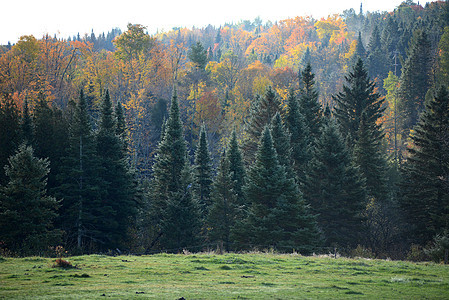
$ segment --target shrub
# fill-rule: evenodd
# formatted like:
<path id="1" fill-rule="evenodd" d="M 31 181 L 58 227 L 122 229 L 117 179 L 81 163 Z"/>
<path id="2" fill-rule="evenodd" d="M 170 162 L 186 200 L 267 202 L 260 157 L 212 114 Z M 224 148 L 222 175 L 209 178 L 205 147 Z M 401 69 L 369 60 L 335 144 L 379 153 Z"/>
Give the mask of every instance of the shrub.
<path id="1" fill-rule="evenodd" d="M 367 248 L 359 244 L 355 250 L 354 248 L 351 252 L 351 257 L 370 258 L 375 258 L 375 254 L 372 252 L 371 248 Z"/>
<path id="2" fill-rule="evenodd" d="M 447 260 L 447 257 L 445 257 L 447 251 L 449 251 L 449 232 L 447 231 L 446 231 L 441 234 L 437 234 L 433 239 L 433 243 L 424 249 L 425 254 L 429 256 L 434 262 L 438 263 L 446 259 Z M 445 261 L 446 264 L 448 262 L 446 261 Z"/>
<path id="3" fill-rule="evenodd" d="M 408 253 L 407 254 L 407 258 L 405 259 L 416 262 L 419 261 L 424 261 L 428 259 L 428 257 L 424 251 L 422 246 L 414 244 L 412 244 Z"/>

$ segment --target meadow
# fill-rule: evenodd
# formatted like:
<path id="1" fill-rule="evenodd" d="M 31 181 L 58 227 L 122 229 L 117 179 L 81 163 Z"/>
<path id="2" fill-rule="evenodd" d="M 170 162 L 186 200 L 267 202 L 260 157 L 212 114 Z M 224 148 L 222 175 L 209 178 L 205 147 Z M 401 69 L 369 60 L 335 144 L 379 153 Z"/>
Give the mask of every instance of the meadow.
<path id="1" fill-rule="evenodd" d="M 198 254 L 161 254 L 146 256 L 120 256 L 90 255 L 63 258 L 72 264 L 75 268 L 66 268 L 54 267 L 56 258 L 29 257 L 25 258 L 0 258 L 0 299 L 176 299 L 350 299 L 449 299 L 449 265 L 397 261 L 304 256 L 293 254 L 254 253 L 248 254 L 228 254 L 202 253 Z"/>

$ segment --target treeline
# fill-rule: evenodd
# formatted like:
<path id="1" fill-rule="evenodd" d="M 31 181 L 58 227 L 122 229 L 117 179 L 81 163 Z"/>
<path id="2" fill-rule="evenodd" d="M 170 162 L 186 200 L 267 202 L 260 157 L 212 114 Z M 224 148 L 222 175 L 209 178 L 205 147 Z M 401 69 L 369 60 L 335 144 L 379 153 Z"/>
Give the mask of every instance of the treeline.
<path id="1" fill-rule="evenodd" d="M 378 257 L 404 257 L 412 244 L 423 247 L 443 236 L 448 227 L 448 96 L 444 86 L 448 85 L 448 2 L 432 2 L 425 7 L 406 1 L 391 13 L 356 13 L 352 10 L 317 21 L 310 18 L 298 18 L 264 24 L 259 20 L 219 28 L 179 29 L 149 37 L 141 25 L 132 25 L 113 40 L 114 50 L 100 45 L 116 33 L 64 41 L 47 36 L 40 40 L 27 35 L 0 56 L 0 83 L 2 94 L 0 118 L 0 163 L 7 166 L 0 179 L 2 187 L 0 209 L 3 247 L 20 254 L 42 252 L 50 245 L 62 244 L 73 251 L 91 252 L 118 249 L 141 253 L 160 251 L 200 250 L 220 244 L 225 250 L 239 250 L 272 248 L 285 252 L 298 251 L 302 253 L 325 252 L 336 247 L 341 251 L 369 249 Z"/>

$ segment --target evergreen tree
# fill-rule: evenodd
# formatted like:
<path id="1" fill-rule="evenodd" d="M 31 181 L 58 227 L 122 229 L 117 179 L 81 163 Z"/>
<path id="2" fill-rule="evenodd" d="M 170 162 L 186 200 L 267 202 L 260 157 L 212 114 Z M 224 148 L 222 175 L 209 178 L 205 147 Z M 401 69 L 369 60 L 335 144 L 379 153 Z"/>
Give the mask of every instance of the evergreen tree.
<path id="1" fill-rule="evenodd" d="M 19 111 L 17 107 L 14 102 L 9 95 L 0 95 L 0 162 L 0 166 L 5 166 L 8 162 L 9 157 L 14 154 L 20 143 L 21 135 L 20 120 L 20 116 Z M 2 168 L 0 171 L 0 184 L 6 184 L 7 177 Z"/>
<path id="2" fill-rule="evenodd" d="M 195 153 L 195 161 L 194 184 L 194 195 L 200 206 L 203 212 L 204 218 L 207 214 L 208 209 L 211 203 L 210 196 L 211 196 L 212 180 L 212 172 L 210 154 L 209 152 L 205 126 L 201 126 L 199 141 L 197 149 Z"/>
<path id="3" fill-rule="evenodd" d="M 319 137 L 320 133 L 321 120 L 322 116 L 322 111 L 321 106 L 318 100 L 318 93 L 315 86 L 315 76 L 312 70 L 310 63 L 308 63 L 302 73 L 303 88 L 299 98 L 299 106 L 300 110 L 304 117 L 305 121 L 305 125 L 308 127 L 310 135 L 310 142 L 313 142 L 314 139 Z"/>
<path id="4" fill-rule="evenodd" d="M 127 152 L 128 143 L 126 129 L 126 122 L 123 110 L 123 107 L 120 101 L 117 101 L 114 112 L 115 113 L 116 125 L 116 133 L 119 137 L 122 142 L 125 153 Z"/>
<path id="5" fill-rule="evenodd" d="M 291 136 L 292 157 L 294 161 L 294 166 L 298 179 L 301 184 L 305 181 L 305 174 L 307 162 L 309 158 L 308 146 L 310 139 L 309 129 L 307 125 L 304 117 L 300 110 L 299 104 L 294 94 L 293 90 L 291 90 L 288 98 L 286 118 L 286 124 Z"/>
<path id="6" fill-rule="evenodd" d="M 236 196 L 236 202 L 239 207 L 244 210 L 247 209 L 248 205 L 243 191 L 243 187 L 246 182 L 246 171 L 243 162 L 242 154 L 237 140 L 237 136 L 235 130 L 233 130 L 231 136 L 228 147 L 227 156 L 228 161 L 229 159 L 229 171 L 231 175 L 232 185 L 232 189 Z"/>
<path id="7" fill-rule="evenodd" d="M 240 226 L 240 231 L 237 235 L 245 242 L 254 247 L 273 247 L 286 252 L 297 250 L 303 253 L 310 253 L 319 243 L 319 233 L 314 216 L 310 213 L 293 178 L 287 178 L 285 168 L 280 165 L 268 126 L 266 126 L 261 136 L 255 162 L 249 169 L 248 179 L 245 189 L 246 195 L 251 205 L 247 219 Z"/>
<path id="8" fill-rule="evenodd" d="M 238 215 L 239 207 L 237 201 L 237 195 L 234 189 L 234 181 L 231 179 L 233 174 L 230 170 L 230 161 L 224 150 L 218 167 L 217 174 L 213 183 L 211 207 L 208 216 L 207 224 L 210 229 L 208 232 L 208 237 L 211 242 L 223 242 L 226 251 L 231 250 L 231 240 L 230 238 L 231 230 L 234 226 Z"/>
<path id="9" fill-rule="evenodd" d="M 375 92 L 375 85 L 369 78 L 366 70 L 361 59 L 359 59 L 347 76 L 345 78 L 348 84 L 343 86 L 343 91 L 332 97 L 336 101 L 336 105 L 334 113 L 341 127 L 341 131 L 350 138 L 350 141 L 354 140 L 356 142 L 358 138 L 358 134 L 362 113 L 365 112 L 367 122 L 372 128 L 375 140 L 382 140 L 383 134 L 381 124 L 375 124 L 385 110 L 382 106 L 385 99 Z M 351 147 L 356 143 L 352 142 Z"/>
<path id="10" fill-rule="evenodd" d="M 432 58 L 431 51 L 431 46 L 426 33 L 423 31 L 417 31 L 410 47 L 409 53 L 401 74 L 400 81 L 399 96 L 400 100 L 398 104 L 398 108 L 403 130 L 404 136 L 407 136 L 409 132 L 418 121 L 419 115 L 424 109 L 425 96 L 432 83 L 431 81 L 432 77 L 431 70 L 432 66 L 431 62 Z"/>
<path id="11" fill-rule="evenodd" d="M 266 90 L 264 97 L 260 98 L 259 99 L 256 104 L 253 108 L 250 114 L 250 118 L 248 123 L 246 129 L 247 136 L 244 142 L 243 146 L 245 161 L 249 165 L 254 159 L 255 152 L 257 151 L 257 142 L 259 139 L 264 127 L 271 122 L 271 120 L 277 112 L 281 112 L 281 107 L 280 102 L 277 96 L 270 85 Z"/>
<path id="12" fill-rule="evenodd" d="M 361 36 L 361 32 L 359 31 L 356 47 L 356 48 L 353 55 L 350 60 L 349 65 L 353 65 L 358 61 L 356 60 L 360 59 L 363 61 L 367 60 L 366 59 L 366 51 L 363 45 L 362 39 Z"/>
<path id="13" fill-rule="evenodd" d="M 442 86 L 438 91 L 421 116 L 419 123 L 414 128 L 414 132 L 411 136 L 413 147 L 408 148 L 409 157 L 403 167 L 403 181 L 401 185 L 402 194 L 401 205 L 407 215 L 407 220 L 412 227 L 411 237 L 412 241 L 421 243 L 423 245 L 435 235 L 449 229 L 449 185 L 447 180 L 449 173 L 449 95 L 447 89 Z"/>
<path id="14" fill-rule="evenodd" d="M 281 117 L 279 113 L 276 113 L 271 122 L 271 131 L 273 142 L 277 155 L 280 165 L 285 168 L 287 178 L 295 178 L 295 174 L 293 169 L 292 150 L 290 139 L 291 141 L 290 135 L 284 125 Z"/>
<path id="15" fill-rule="evenodd" d="M 200 234 L 202 225 L 201 222 L 201 209 L 198 202 L 194 199 L 191 190 L 193 179 L 191 175 L 193 172 L 186 156 L 184 168 L 180 171 L 182 185 L 180 190 L 172 191 L 167 199 L 165 209 L 162 213 L 161 227 L 162 237 L 161 245 L 166 251 L 173 252 L 178 252 L 184 249 L 195 251 L 200 251 L 199 243 L 201 238 Z"/>
<path id="16" fill-rule="evenodd" d="M 54 188 L 58 186 L 58 182 L 57 177 L 63 167 L 63 163 L 62 160 L 69 145 L 69 125 L 67 116 L 68 115 L 61 110 L 56 108 L 50 108 L 48 105 L 48 101 L 40 94 L 39 99 L 34 111 L 33 122 L 34 125 L 33 144 L 36 156 L 40 158 L 49 158 L 50 164 L 50 172 L 48 176 L 48 182 L 47 186 L 50 193 L 53 193 Z"/>
<path id="17" fill-rule="evenodd" d="M 365 203 L 365 192 L 363 180 L 359 174 L 358 168 L 354 166 L 350 152 L 347 148 L 343 137 L 334 119 L 331 119 L 324 125 L 321 137 L 315 141 L 312 157 L 309 164 L 307 178 L 304 188 L 304 196 L 307 202 L 311 204 L 314 213 L 318 214 L 318 224 L 324 232 L 327 246 L 355 247 L 361 236 L 363 220 L 361 216 Z"/>
<path id="18" fill-rule="evenodd" d="M 367 58 L 368 72 L 370 78 L 374 80 L 377 77 L 379 81 L 384 79 L 387 73 L 388 73 L 386 67 L 387 58 L 384 53 L 382 49 L 381 39 L 379 30 L 377 24 L 373 30 L 369 43 L 368 47 L 369 53 Z"/>
<path id="19" fill-rule="evenodd" d="M 135 193 L 132 175 L 123 146 L 123 142 L 117 134 L 118 128 L 113 113 L 113 109 L 108 90 L 106 90 L 101 109 L 99 128 L 96 138 L 97 153 L 100 167 L 99 176 L 104 183 L 104 193 L 101 205 L 98 209 L 107 213 L 98 217 L 98 231 L 100 231 L 103 237 L 104 249 L 110 248 L 114 249 L 123 245 L 131 219 L 136 211 Z"/>
<path id="20" fill-rule="evenodd" d="M 53 222 L 57 214 L 58 202 L 54 197 L 47 196 L 46 189 L 46 177 L 49 172 L 49 161 L 46 159 L 39 159 L 34 156 L 32 147 L 22 143 L 16 154 L 9 158 L 9 164 L 5 166 L 6 174 L 9 178 L 8 184 L 0 189 L 0 239 L 5 243 L 7 248 L 22 255 L 38 254 L 38 251 L 44 251 L 51 245 L 58 242 L 61 233 L 53 228 Z"/>
<path id="21" fill-rule="evenodd" d="M 33 141 L 33 125 L 31 117 L 29 113 L 28 102 L 27 98 L 25 98 L 24 103 L 21 126 L 22 134 L 23 139 L 26 144 L 32 145 Z"/>
<path id="22" fill-rule="evenodd" d="M 354 161 L 360 168 L 360 173 L 365 180 L 367 193 L 378 201 L 385 201 L 387 192 L 386 187 L 386 177 L 387 165 L 382 149 L 381 141 L 377 138 L 375 128 L 373 128 L 373 124 L 367 123 L 366 113 L 363 111 L 358 133 L 358 140 L 354 147 Z"/>
<path id="23" fill-rule="evenodd" d="M 183 134 L 176 91 L 174 90 L 168 119 L 166 123 L 163 138 L 160 143 L 156 153 L 155 162 L 153 166 L 153 173 L 151 203 L 151 214 L 158 237 L 163 238 L 160 242 L 160 247 L 170 249 L 191 246 L 192 238 L 198 236 L 199 230 L 197 225 L 199 216 L 198 207 L 191 195 L 191 179 L 188 173 L 190 169 L 187 158 L 186 143 Z M 182 216 L 176 216 L 176 212 L 182 213 Z M 179 227 L 174 230 L 173 226 Z"/>
<path id="24" fill-rule="evenodd" d="M 104 185 L 98 173 L 100 166 L 97 156 L 95 140 L 92 130 L 86 102 L 83 91 L 81 90 L 70 128 L 69 146 L 66 155 L 63 159 L 63 166 L 59 175 L 59 185 L 56 191 L 58 197 L 63 199 L 61 211 L 61 216 L 60 221 L 62 228 L 67 234 L 70 246 L 74 245 L 80 250 L 90 247 L 96 247 L 100 246 L 105 242 L 100 230 L 98 222 L 103 220 L 101 217 L 108 214 L 113 214 L 113 209 L 100 204 L 102 200 L 102 193 Z"/>

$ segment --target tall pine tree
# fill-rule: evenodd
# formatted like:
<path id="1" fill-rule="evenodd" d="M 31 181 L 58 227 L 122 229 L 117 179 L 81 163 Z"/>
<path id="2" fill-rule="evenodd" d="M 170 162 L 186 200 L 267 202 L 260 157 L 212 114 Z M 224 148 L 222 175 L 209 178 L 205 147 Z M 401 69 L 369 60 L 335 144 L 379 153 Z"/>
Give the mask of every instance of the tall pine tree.
<path id="1" fill-rule="evenodd" d="M 255 162 L 249 169 L 248 179 L 245 189 L 246 195 L 251 205 L 247 219 L 240 226 L 240 231 L 237 235 L 243 242 L 253 247 L 263 248 L 272 247 L 287 252 L 294 250 L 304 253 L 310 253 L 318 245 L 320 237 L 315 218 L 309 211 L 294 180 L 286 176 L 285 168 L 279 164 L 278 158 L 268 125 L 266 126 L 261 136 Z"/>
<path id="2" fill-rule="evenodd" d="M 59 175 L 58 181 L 60 183 L 55 192 L 58 197 L 63 199 L 59 223 L 67 234 L 68 242 L 69 247 L 75 247 L 79 250 L 90 248 L 97 249 L 105 243 L 104 238 L 101 233 L 101 225 L 97 222 L 103 220 L 100 218 L 109 212 L 112 214 L 112 209 L 108 209 L 103 205 L 100 206 L 104 185 L 99 174 L 100 164 L 97 156 L 95 138 L 93 133 L 90 119 L 83 91 L 81 90 L 70 128 L 69 146 L 66 155 L 63 159 L 63 166 Z"/>
<path id="3" fill-rule="evenodd" d="M 324 232 L 327 246 L 353 247 L 357 245 L 362 233 L 362 226 L 363 224 L 362 213 L 365 204 L 365 196 L 364 181 L 360 175 L 358 169 L 352 162 L 352 158 L 343 138 L 334 119 L 331 119 L 324 125 L 321 137 L 315 141 L 312 158 L 309 164 L 307 178 L 304 190 L 304 196 L 306 200 L 312 207 L 314 213 L 318 214 L 318 223 L 320 227 Z"/>
<path id="4" fill-rule="evenodd" d="M 96 142 L 97 152 L 100 168 L 99 176 L 104 183 L 103 198 L 101 205 L 98 209 L 105 214 L 98 217 L 97 226 L 103 237 L 105 249 L 112 248 L 123 247 L 130 222 L 136 211 L 135 190 L 131 171 L 128 162 L 122 139 L 117 134 L 117 122 L 114 117 L 112 105 L 108 91 L 107 89 L 101 107 L 99 129 L 96 136 Z"/>
<path id="5" fill-rule="evenodd" d="M 287 105 L 287 110 L 285 119 L 287 128 L 291 135 L 292 157 L 294 161 L 294 166 L 298 179 L 301 184 L 304 182 L 305 178 L 306 167 L 309 156 L 308 148 L 310 139 L 309 128 L 306 124 L 305 118 L 301 112 L 297 98 L 294 94 L 293 90 L 290 90 Z"/>
<path id="6" fill-rule="evenodd" d="M 432 83 L 432 73 L 431 75 L 432 63 L 431 46 L 426 33 L 423 31 L 419 30 L 414 33 L 414 38 L 410 47 L 406 62 L 402 70 L 400 81 L 399 96 L 400 100 L 398 104 L 398 107 L 402 130 L 406 137 L 409 133 L 409 132 L 418 121 L 419 115 L 424 109 L 425 96 Z"/>
<path id="7" fill-rule="evenodd" d="M 212 176 L 212 171 L 210 155 L 208 147 L 207 137 L 206 130 L 204 125 L 202 125 L 200 131 L 200 135 L 198 145 L 195 154 L 194 181 L 194 195 L 196 199 L 199 203 L 203 212 L 203 217 L 206 217 L 208 209 L 211 203 L 210 196 L 211 198 Z"/>
<path id="8" fill-rule="evenodd" d="M 306 126 L 308 127 L 310 134 L 310 140 L 312 143 L 314 139 L 319 137 L 321 124 L 322 112 L 321 106 L 318 100 L 318 93 L 316 89 L 315 82 L 315 76 L 313 72 L 310 63 L 307 63 L 306 67 L 302 72 L 302 77 L 303 87 L 299 99 L 299 104 L 300 110 L 304 117 Z"/>
<path id="9" fill-rule="evenodd" d="M 247 209 L 247 202 L 243 191 L 243 187 L 246 182 L 246 171 L 244 166 L 242 154 L 238 143 L 237 136 L 235 130 L 233 130 L 231 136 L 228 147 L 227 156 L 228 161 L 229 159 L 229 171 L 231 174 L 232 188 L 236 196 L 236 201 L 239 206 L 243 209 Z"/>
<path id="10" fill-rule="evenodd" d="M 362 60 L 359 58 L 349 73 L 345 78 L 347 83 L 343 86 L 343 90 L 333 97 L 336 103 L 334 114 L 341 127 L 341 131 L 346 135 L 349 135 L 351 143 L 350 142 L 351 149 L 358 137 L 358 132 L 361 120 L 362 113 L 366 113 L 366 120 L 373 128 L 376 140 L 382 139 L 383 135 L 381 124 L 376 123 L 381 116 L 385 108 L 381 107 L 385 99 L 375 92 L 375 84 L 369 78 Z"/>
<path id="11" fill-rule="evenodd" d="M 258 101 L 251 112 L 250 118 L 248 123 L 246 129 L 247 136 L 243 144 L 244 156 L 246 164 L 250 164 L 254 159 L 255 154 L 257 150 L 257 143 L 265 126 L 271 122 L 271 120 L 277 112 L 281 112 L 281 107 L 280 102 L 274 90 L 270 86 L 266 89 L 264 97 L 258 98 L 257 96 Z"/>
<path id="12" fill-rule="evenodd" d="M 168 119 L 166 123 L 163 138 L 160 143 L 156 153 L 155 162 L 153 166 L 153 173 L 151 203 L 151 213 L 157 233 L 155 240 L 160 238 L 160 247 L 164 249 L 170 249 L 173 251 L 183 250 L 178 248 L 193 246 L 193 239 L 199 235 L 199 207 L 192 197 L 191 193 L 192 179 L 189 173 L 190 169 L 189 163 L 187 159 L 186 142 L 184 138 L 177 97 L 176 90 L 174 90 Z M 175 215 L 182 212 L 182 216 Z"/>
<path id="13" fill-rule="evenodd" d="M 414 145 L 408 148 L 409 156 L 403 167 L 403 181 L 401 185 L 402 194 L 401 205 L 407 215 L 407 220 L 412 227 L 411 236 L 412 241 L 424 244 L 430 240 L 435 235 L 449 229 L 449 185 L 448 181 L 449 171 L 449 95 L 447 89 L 442 86 L 421 116 L 419 123 L 414 128 L 414 132 L 411 136 Z"/>
<path id="14" fill-rule="evenodd" d="M 238 216 L 239 206 L 237 202 L 237 195 L 234 189 L 234 183 L 232 179 L 233 173 L 230 172 L 230 163 L 225 150 L 223 152 L 213 185 L 211 201 L 211 206 L 209 211 L 207 223 L 208 231 L 208 237 L 211 242 L 222 242 L 227 252 L 232 248 L 232 242 L 230 238 L 231 230 L 234 226 Z"/>

